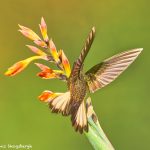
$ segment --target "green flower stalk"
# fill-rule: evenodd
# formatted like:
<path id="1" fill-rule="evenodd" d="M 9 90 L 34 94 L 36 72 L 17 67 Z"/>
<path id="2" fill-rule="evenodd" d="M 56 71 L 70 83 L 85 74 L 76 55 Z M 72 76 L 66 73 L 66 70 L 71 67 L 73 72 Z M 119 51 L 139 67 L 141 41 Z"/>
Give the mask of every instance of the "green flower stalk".
<path id="1" fill-rule="evenodd" d="M 101 127 L 96 114 L 93 109 L 92 103 L 91 102 L 91 98 L 89 97 L 86 102 L 88 112 L 87 113 L 88 117 L 89 131 L 90 132 L 85 132 L 85 134 L 87 137 L 89 141 L 95 150 L 114 150 L 114 149 L 111 143 L 110 143 L 103 130 Z"/>
<path id="2" fill-rule="evenodd" d="M 62 49 L 58 50 L 57 49 L 52 39 L 49 39 L 47 28 L 47 25 L 42 17 L 39 27 L 42 35 L 42 38 L 29 28 L 19 25 L 20 29 L 19 30 L 23 35 L 33 41 L 37 46 L 27 45 L 27 47 L 36 55 L 18 62 L 16 63 L 5 72 L 5 75 L 10 76 L 14 76 L 24 70 L 32 61 L 40 59 L 47 61 L 56 65 L 57 69 L 53 69 L 48 66 L 38 63 L 34 63 L 41 71 L 37 75 L 43 79 L 52 79 L 56 78 L 63 81 L 67 84 L 68 89 L 65 93 L 53 92 L 49 90 L 45 90 L 39 97 L 40 101 L 47 103 L 52 113 L 59 113 L 65 116 L 70 116 L 71 118 L 72 125 L 76 131 L 82 134 L 84 132 L 87 137 L 92 145 L 96 150 L 112 150 L 114 149 L 104 133 L 99 123 L 96 115 L 93 109 L 92 104 L 90 98 L 86 99 L 88 93 L 93 93 L 98 90 L 108 85 L 120 75 L 137 57 L 141 52 L 143 48 L 138 48 L 123 52 L 107 59 L 98 64 L 94 66 L 86 72 L 84 72 L 83 67 L 84 61 L 90 49 L 95 37 L 95 27 L 93 27 L 88 35 L 84 45 L 79 56 L 75 61 L 71 70 L 69 61 Z"/>

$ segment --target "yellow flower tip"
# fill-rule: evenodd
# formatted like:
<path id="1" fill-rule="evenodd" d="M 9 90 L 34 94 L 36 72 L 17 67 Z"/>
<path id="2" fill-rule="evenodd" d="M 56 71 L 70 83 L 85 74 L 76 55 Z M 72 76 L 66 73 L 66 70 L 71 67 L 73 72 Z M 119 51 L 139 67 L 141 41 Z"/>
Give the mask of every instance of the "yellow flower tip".
<path id="1" fill-rule="evenodd" d="M 26 45 L 31 51 L 41 56 L 44 56 L 48 54 L 45 53 L 41 50 L 34 46 L 28 45 Z"/>
<path id="2" fill-rule="evenodd" d="M 61 48 L 58 52 L 58 56 L 61 60 L 62 54 L 62 50 Z"/>
<path id="3" fill-rule="evenodd" d="M 42 15 L 41 20 L 44 20 L 44 17 Z"/>
<path id="4" fill-rule="evenodd" d="M 22 25 L 18 24 L 19 27 L 21 28 Z"/>
<path id="5" fill-rule="evenodd" d="M 52 39 L 50 39 L 50 44 L 49 42 L 50 48 L 51 50 L 55 51 L 56 49 L 56 47 Z"/>
<path id="6" fill-rule="evenodd" d="M 19 24 L 18 23 L 19 28 L 23 30 L 27 30 L 30 29 L 26 27 Z"/>
<path id="7" fill-rule="evenodd" d="M 71 72 L 70 64 L 64 52 L 63 51 L 62 49 L 61 52 L 61 57 L 60 55 L 62 63 L 67 77 L 69 77 Z"/>
<path id="8" fill-rule="evenodd" d="M 41 25 L 43 28 L 47 28 L 46 22 L 45 21 L 43 17 L 41 19 Z"/>
<path id="9" fill-rule="evenodd" d="M 41 19 L 41 24 L 39 24 L 39 25 L 41 32 L 41 33 L 43 37 L 44 41 L 48 42 L 49 40 L 47 33 L 47 26 L 45 21 L 43 17 Z"/>
<path id="10" fill-rule="evenodd" d="M 57 63 L 59 62 L 59 58 L 58 53 L 56 49 L 56 47 L 53 41 L 52 42 L 52 38 L 49 42 L 49 45 L 51 53 L 54 59 Z"/>
<path id="11" fill-rule="evenodd" d="M 14 76 L 19 73 L 23 70 L 25 69 L 28 64 L 28 61 L 23 61 L 25 60 L 21 61 L 20 61 L 16 63 L 5 72 L 5 75 L 8 76 Z"/>
<path id="12" fill-rule="evenodd" d="M 16 63 L 12 66 L 9 68 L 8 69 L 5 73 L 6 76 L 13 76 L 19 73 L 25 69 L 31 61 L 38 59 L 43 59 L 43 56 L 33 56 L 31 57 L 30 57 L 24 60 L 20 61 Z"/>

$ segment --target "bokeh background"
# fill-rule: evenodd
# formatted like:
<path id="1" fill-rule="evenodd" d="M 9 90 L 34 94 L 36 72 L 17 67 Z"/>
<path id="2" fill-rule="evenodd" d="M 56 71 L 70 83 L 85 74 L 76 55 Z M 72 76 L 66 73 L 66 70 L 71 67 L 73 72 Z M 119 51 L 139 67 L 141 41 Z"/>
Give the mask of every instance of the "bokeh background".
<path id="1" fill-rule="evenodd" d="M 30 65 L 24 72 L 12 78 L 2 75 L 13 63 L 33 55 L 31 51 L 23 45 L 32 43 L 18 32 L 18 23 L 31 28 L 39 34 L 38 25 L 42 16 L 44 17 L 47 23 L 49 36 L 52 37 L 58 49 L 63 48 L 71 63 L 78 57 L 86 37 L 92 26 L 96 27 L 97 34 L 94 42 L 85 62 L 85 70 L 106 58 L 125 50 L 140 47 L 145 49 L 135 62 L 114 82 L 110 85 L 92 95 L 93 104 L 102 126 L 109 139 L 117 150 L 146 150 L 150 149 L 150 94 L 149 90 L 150 78 L 150 14 L 150 1 L 146 0 L 73 0 L 65 0 L 61 1 L 55 0 L 44 0 L 40 1 L 34 0 L 28 0 L 24 1 L 18 0 L 7 0 L 1 1 L 0 8 L 0 144 L 31 144 L 34 150 L 57 150 L 61 149 L 66 150 L 92 150 L 91 146 L 84 135 L 80 135 L 74 132 L 69 119 L 59 115 L 51 114 L 47 106 L 39 101 L 36 97 L 43 91 L 47 89 L 59 92 L 66 92 L 66 85 L 60 81 L 56 80 L 43 80 L 34 75 L 40 70 L 34 64 Z"/>

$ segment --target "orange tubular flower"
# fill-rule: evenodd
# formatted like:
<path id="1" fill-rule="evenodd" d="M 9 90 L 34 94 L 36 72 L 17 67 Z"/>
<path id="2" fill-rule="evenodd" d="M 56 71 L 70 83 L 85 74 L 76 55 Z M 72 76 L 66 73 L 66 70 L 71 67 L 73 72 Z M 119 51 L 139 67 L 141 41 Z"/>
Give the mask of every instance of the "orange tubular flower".
<path id="1" fill-rule="evenodd" d="M 38 76 L 44 79 L 50 79 L 57 78 L 61 79 L 62 77 L 63 71 L 58 70 L 54 70 L 44 65 L 39 63 L 35 63 L 42 71 L 36 75 L 38 75 Z"/>
<path id="2" fill-rule="evenodd" d="M 42 35 L 45 42 L 48 42 L 49 40 L 47 33 L 47 26 L 43 17 L 41 19 L 41 24 L 39 24 L 39 25 L 41 32 Z"/>
<path id="3" fill-rule="evenodd" d="M 18 30 L 25 36 L 30 39 L 34 41 L 41 41 L 40 37 L 33 31 L 30 29 L 21 25 L 18 26 L 22 29 Z"/>
<path id="4" fill-rule="evenodd" d="M 59 61 L 58 53 L 56 49 L 56 47 L 53 41 L 52 42 L 52 38 L 49 42 L 50 51 L 54 59 L 58 64 L 60 60 Z"/>
<path id="5" fill-rule="evenodd" d="M 34 46 L 28 45 L 26 45 L 30 50 L 37 54 L 43 56 L 45 56 L 48 55 L 41 50 Z"/>
<path id="6" fill-rule="evenodd" d="M 50 91 L 47 90 L 45 91 L 37 98 L 41 99 L 39 100 L 45 102 L 49 102 L 58 96 L 62 94 L 63 93 L 54 93 Z"/>
<path id="7" fill-rule="evenodd" d="M 34 43 L 41 47 L 46 48 L 47 48 L 47 44 L 43 41 L 41 40 L 37 40 L 35 41 L 34 42 Z"/>
<path id="8" fill-rule="evenodd" d="M 59 54 L 60 52 L 60 56 L 59 56 L 62 62 L 62 63 L 66 76 L 69 77 L 71 72 L 70 64 L 64 52 L 62 51 L 64 50 L 60 50 Z"/>
<path id="9" fill-rule="evenodd" d="M 54 70 L 49 70 L 49 72 L 47 71 L 43 71 L 38 73 L 37 75 L 42 78 L 45 79 L 50 79 L 57 78 L 57 75 L 52 71 Z"/>
<path id="10" fill-rule="evenodd" d="M 39 63 L 35 63 L 42 71 L 37 74 L 38 76 L 44 79 L 49 79 L 56 78 L 56 74 L 54 73 L 52 69 L 44 65 Z"/>
<path id="11" fill-rule="evenodd" d="M 35 56 L 28 58 L 24 60 L 20 61 L 16 63 L 12 66 L 9 68 L 8 69 L 5 73 L 6 76 L 13 76 L 19 73 L 25 69 L 31 61 L 38 59 L 42 59 L 42 57 L 40 56 Z"/>

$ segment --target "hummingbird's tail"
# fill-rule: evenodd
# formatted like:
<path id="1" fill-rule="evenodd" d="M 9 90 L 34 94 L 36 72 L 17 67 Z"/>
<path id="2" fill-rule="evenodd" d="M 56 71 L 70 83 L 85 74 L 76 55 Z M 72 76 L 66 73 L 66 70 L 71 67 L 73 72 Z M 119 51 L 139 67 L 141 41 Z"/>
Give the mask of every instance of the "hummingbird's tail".
<path id="1" fill-rule="evenodd" d="M 63 93 L 50 101 L 49 102 L 49 107 L 52 111 L 54 113 L 62 113 L 62 115 L 67 116 L 69 115 L 69 111 L 70 99 L 70 92 L 69 91 L 65 93 Z"/>
<path id="2" fill-rule="evenodd" d="M 80 103 L 74 103 L 74 105 L 69 105 L 71 106 L 70 110 L 72 125 L 75 129 L 75 131 L 79 131 L 82 135 L 83 131 L 84 131 L 88 132 L 88 128 L 87 117 L 87 113 L 85 105 L 85 102 L 83 101 Z"/>
<path id="3" fill-rule="evenodd" d="M 75 102 L 70 99 L 70 93 L 69 91 L 65 93 L 63 93 L 53 99 L 52 98 L 49 102 L 49 107 L 53 113 L 60 113 L 64 116 L 65 116 L 71 115 L 72 126 L 74 127 L 76 131 L 79 131 L 82 135 L 83 131 L 88 131 L 87 116 L 87 111 L 85 105 L 84 100 L 81 102 Z"/>

